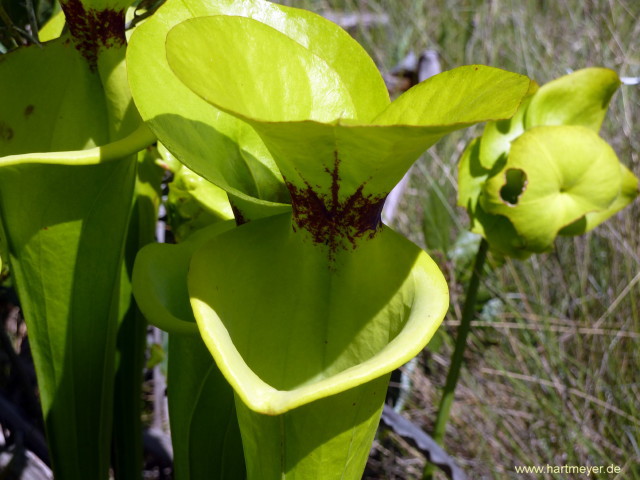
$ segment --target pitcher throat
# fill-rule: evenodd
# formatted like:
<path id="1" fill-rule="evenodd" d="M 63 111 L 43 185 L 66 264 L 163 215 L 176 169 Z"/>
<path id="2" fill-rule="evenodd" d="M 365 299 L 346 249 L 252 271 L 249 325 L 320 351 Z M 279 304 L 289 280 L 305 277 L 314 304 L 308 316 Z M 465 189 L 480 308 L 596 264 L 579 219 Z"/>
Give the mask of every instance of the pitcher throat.
<path id="1" fill-rule="evenodd" d="M 294 231 L 307 231 L 314 243 L 326 245 L 329 249 L 330 255 L 334 255 L 340 249 L 355 249 L 359 240 L 372 238 L 382 229 L 381 214 L 386 195 L 363 195 L 363 184 L 351 195 L 341 199 L 336 195 L 317 192 L 309 184 L 302 188 L 287 182 L 287 186 L 291 195 L 293 213 L 292 218 Z"/>

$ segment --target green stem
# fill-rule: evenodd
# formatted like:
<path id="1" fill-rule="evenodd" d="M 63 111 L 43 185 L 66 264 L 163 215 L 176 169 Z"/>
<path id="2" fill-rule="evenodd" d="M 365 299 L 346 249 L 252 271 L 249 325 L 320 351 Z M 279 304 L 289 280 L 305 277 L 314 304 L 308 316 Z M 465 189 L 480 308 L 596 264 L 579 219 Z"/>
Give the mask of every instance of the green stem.
<path id="1" fill-rule="evenodd" d="M 432 436 L 437 443 L 442 444 L 454 397 L 455 391 L 460 375 L 467 340 L 475 310 L 477 296 L 483 269 L 489 246 L 487 240 L 481 239 L 476 255 L 471 278 L 468 287 L 455 346 L 445 384 L 443 394 L 439 406 Z M 429 463 L 424 467 L 423 480 L 430 480 L 433 475 L 433 465 Z"/>

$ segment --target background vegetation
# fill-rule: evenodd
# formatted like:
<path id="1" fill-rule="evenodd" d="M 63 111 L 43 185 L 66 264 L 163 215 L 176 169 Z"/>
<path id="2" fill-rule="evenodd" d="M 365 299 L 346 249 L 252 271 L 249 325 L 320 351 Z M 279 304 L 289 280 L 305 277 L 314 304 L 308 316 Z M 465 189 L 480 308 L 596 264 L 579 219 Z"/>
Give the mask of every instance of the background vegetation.
<path id="1" fill-rule="evenodd" d="M 522 261 L 489 264 L 483 285 L 482 298 L 446 440 L 446 447 L 473 479 L 524 478 L 514 472 L 514 465 L 618 465 L 623 473 L 595 478 L 640 479 L 640 201 L 634 204 L 587 236 L 558 239 L 555 252 Z M 412 50 L 418 54 L 425 49 L 437 50 L 443 69 L 476 62 L 523 73 L 542 83 L 587 65 L 614 68 L 621 76 L 640 77 L 640 1 L 631 0 L 283 0 L 287 4 L 324 13 L 375 14 L 386 21 L 370 25 L 358 24 L 350 31 L 365 47 L 386 74 Z M 451 336 L 459 319 L 469 265 L 477 240 L 466 234 L 464 211 L 455 206 L 457 160 L 467 141 L 480 132 L 479 127 L 451 135 L 429 151 L 414 167 L 394 226 L 433 254 L 450 281 L 452 306 L 439 339 L 419 359 L 418 367 L 409 374 L 413 384 L 403 413 L 430 432 L 452 349 Z M 640 177 L 640 136 L 636 133 L 640 118 L 640 86 L 623 86 L 614 98 L 602 134 L 629 168 Z M 424 461 L 421 455 L 400 438 L 388 433 L 378 437 L 370 464 L 370 478 L 407 479 L 419 478 Z M 29 18 L 22 14 L 23 0 L 0 0 L 10 14 L 29 36 Z M 3 27 L 0 31 L 0 45 L 9 48 L 21 38 Z M 51 13 L 51 0 L 34 1 L 40 21 Z M 543 478 L 567 478 L 550 475 Z"/>

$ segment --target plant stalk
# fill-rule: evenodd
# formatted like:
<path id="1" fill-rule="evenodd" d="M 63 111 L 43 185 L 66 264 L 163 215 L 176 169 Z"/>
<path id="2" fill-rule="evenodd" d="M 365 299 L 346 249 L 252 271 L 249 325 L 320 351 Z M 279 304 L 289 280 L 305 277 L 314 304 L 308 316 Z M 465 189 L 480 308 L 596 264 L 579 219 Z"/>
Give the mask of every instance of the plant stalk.
<path id="1" fill-rule="evenodd" d="M 489 246 L 488 242 L 483 238 L 480 243 L 476 255 L 471 278 L 468 286 L 460 324 L 443 393 L 439 406 L 433 431 L 432 438 L 439 444 L 443 443 L 446 428 L 454 398 L 455 390 L 459 379 L 468 336 L 471 329 L 471 324 L 475 311 L 478 290 Z M 433 476 L 434 466 L 428 462 L 423 473 L 423 480 L 431 480 Z"/>

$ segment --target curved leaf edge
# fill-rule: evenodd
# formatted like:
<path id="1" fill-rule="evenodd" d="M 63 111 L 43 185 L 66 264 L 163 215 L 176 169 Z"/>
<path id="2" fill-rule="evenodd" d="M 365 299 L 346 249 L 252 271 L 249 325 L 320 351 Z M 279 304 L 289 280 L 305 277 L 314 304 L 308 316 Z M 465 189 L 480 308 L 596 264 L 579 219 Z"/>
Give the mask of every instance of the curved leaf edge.
<path id="1" fill-rule="evenodd" d="M 137 253 L 133 271 L 132 283 L 134 296 L 141 311 L 149 323 L 163 330 L 173 334 L 198 335 L 198 328 L 193 318 L 182 318 L 176 314 L 176 309 L 169 307 L 168 302 L 172 301 L 185 302 L 177 310 L 191 311 L 186 283 L 189 266 L 193 252 L 213 237 L 235 227 L 235 221 L 229 220 L 214 224 L 195 232 L 181 244 L 148 244 Z M 167 292 L 172 292 L 173 299 L 163 294 Z M 168 267 L 167 262 L 174 264 Z"/>
<path id="2" fill-rule="evenodd" d="M 7 156 L 0 158 L 0 168 L 30 163 L 35 164 L 76 165 L 93 165 L 120 159 L 138 152 L 153 144 L 156 140 L 155 136 L 146 125 L 141 124 L 136 130 L 126 137 L 111 143 L 101 146 L 83 150 L 56 152 L 34 153 Z"/>
<path id="3" fill-rule="evenodd" d="M 448 287 L 445 279 L 435 262 L 425 252 L 421 251 L 410 274 L 413 285 L 414 302 L 410 314 L 402 330 L 384 349 L 365 361 L 344 370 L 330 377 L 289 390 L 279 390 L 266 383 L 253 372 L 235 347 L 227 329 L 214 310 L 204 301 L 191 295 L 191 305 L 202 337 L 223 374 L 241 399 L 251 410 L 268 415 L 278 415 L 320 399 L 340 393 L 380 377 L 403 365 L 417 354 L 428 344 L 447 312 L 449 303 Z M 189 280 L 190 292 L 196 279 L 190 276 Z M 197 260 L 197 251 L 192 261 L 192 271 Z M 208 244 L 204 244 L 200 250 L 208 249 Z M 383 228 L 397 236 L 390 228 Z"/>

